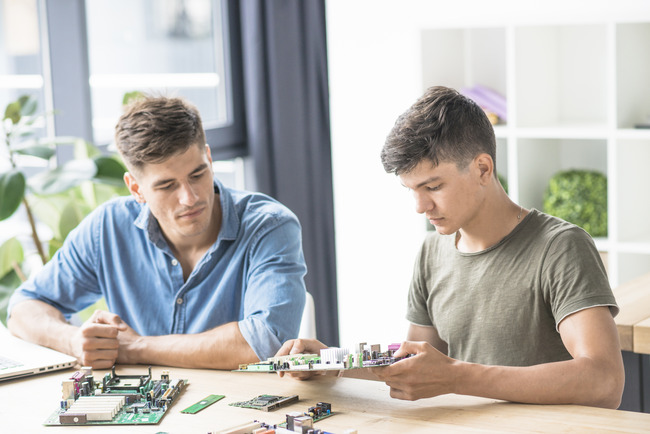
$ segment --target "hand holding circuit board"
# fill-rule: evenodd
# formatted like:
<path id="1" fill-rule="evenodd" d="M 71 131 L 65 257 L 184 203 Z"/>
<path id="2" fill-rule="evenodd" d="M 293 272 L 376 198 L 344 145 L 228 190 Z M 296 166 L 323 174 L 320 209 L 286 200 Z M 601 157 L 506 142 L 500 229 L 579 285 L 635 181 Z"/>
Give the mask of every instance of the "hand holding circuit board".
<path id="1" fill-rule="evenodd" d="M 286 342 L 277 354 L 273 357 L 261 362 L 249 364 L 242 364 L 237 371 L 242 372 L 277 372 L 280 376 L 287 372 L 291 377 L 303 380 L 308 379 L 316 375 L 325 375 L 329 373 L 340 375 L 345 371 L 364 368 L 388 366 L 411 355 L 407 354 L 395 356 L 399 350 L 400 344 L 389 345 L 387 352 L 381 352 L 380 345 L 368 345 L 364 343 L 357 344 L 353 349 L 328 347 L 316 340 L 303 340 L 299 339 Z M 318 350 L 321 354 L 314 354 Z"/>

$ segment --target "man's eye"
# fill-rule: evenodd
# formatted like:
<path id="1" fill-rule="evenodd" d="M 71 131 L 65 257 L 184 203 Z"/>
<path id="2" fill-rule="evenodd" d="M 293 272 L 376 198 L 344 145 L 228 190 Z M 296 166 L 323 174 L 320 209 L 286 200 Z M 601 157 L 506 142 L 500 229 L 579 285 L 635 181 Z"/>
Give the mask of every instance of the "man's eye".
<path id="1" fill-rule="evenodd" d="M 441 185 L 437 185 L 435 186 L 431 186 L 427 187 L 427 190 L 430 191 L 438 191 L 441 187 Z"/>

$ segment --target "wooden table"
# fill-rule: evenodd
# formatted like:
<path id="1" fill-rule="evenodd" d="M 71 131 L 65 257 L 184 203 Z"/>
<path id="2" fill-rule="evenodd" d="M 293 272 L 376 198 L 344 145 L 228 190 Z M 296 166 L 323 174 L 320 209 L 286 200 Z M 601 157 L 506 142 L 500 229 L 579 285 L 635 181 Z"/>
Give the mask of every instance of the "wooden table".
<path id="1" fill-rule="evenodd" d="M 650 273 L 617 287 L 613 291 L 620 309 L 619 315 L 615 318 L 620 338 L 622 350 L 642 354 L 650 354 Z"/>
<path id="2" fill-rule="evenodd" d="M 316 427 L 339 434 L 355 428 L 359 433 L 503 432 L 647 432 L 650 428 L 650 414 L 568 405 L 547 406 L 517 404 L 467 396 L 447 395 L 411 402 L 392 399 L 385 383 L 349 378 L 323 377 L 309 381 L 299 381 L 267 373 L 241 373 L 222 371 L 170 368 L 170 377 L 188 379 L 190 384 L 159 425 L 46 427 L 41 423 L 56 410 L 61 394 L 60 382 L 75 371 L 62 371 L 0 384 L 0 432 L 5 433 L 46 433 L 53 434 L 75 432 L 108 433 L 163 433 L 178 434 L 215 432 L 255 420 L 276 423 L 283 421 L 287 412 L 304 410 L 320 401 L 331 403 L 334 416 L 317 423 Z M 300 401 L 289 406 L 270 412 L 232 407 L 227 403 L 248 400 L 260 394 L 288 395 L 299 394 Z M 179 412 L 211 394 L 227 395 L 224 399 L 194 415 Z M 117 375 L 137 375 L 146 373 L 146 366 L 117 367 Z M 153 367 L 153 376 L 158 379 L 163 368 Z M 103 371 L 95 371 L 95 378 L 101 378 Z"/>

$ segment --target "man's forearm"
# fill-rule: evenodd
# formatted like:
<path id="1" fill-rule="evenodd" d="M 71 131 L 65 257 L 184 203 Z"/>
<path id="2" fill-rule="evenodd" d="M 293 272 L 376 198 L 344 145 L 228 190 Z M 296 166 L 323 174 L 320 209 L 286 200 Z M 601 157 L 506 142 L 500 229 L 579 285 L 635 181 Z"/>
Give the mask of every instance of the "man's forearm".
<path id="1" fill-rule="evenodd" d="M 68 354 L 72 354 L 69 336 L 78 328 L 67 323 L 60 311 L 48 304 L 38 300 L 26 300 L 15 305 L 11 313 L 8 323 L 9 330 L 15 335 L 25 340 L 33 342 Z"/>
<path id="2" fill-rule="evenodd" d="M 612 408 L 619 407 L 623 383 L 623 376 L 618 374 L 615 367 L 605 366 L 585 357 L 566 361 L 543 364 L 527 367 L 511 367 L 479 365 L 460 362 L 455 362 L 455 388 L 454 393 L 499 399 L 516 402 L 540 404 L 576 404 Z"/>
<path id="3" fill-rule="evenodd" d="M 154 364 L 192 368 L 229 369 L 236 369 L 240 363 L 247 363 L 260 361 L 257 356 L 242 335 L 237 322 L 231 322 L 208 331 L 196 334 L 155 336 L 140 336 L 129 342 L 121 340 L 119 362 L 126 363 Z"/>

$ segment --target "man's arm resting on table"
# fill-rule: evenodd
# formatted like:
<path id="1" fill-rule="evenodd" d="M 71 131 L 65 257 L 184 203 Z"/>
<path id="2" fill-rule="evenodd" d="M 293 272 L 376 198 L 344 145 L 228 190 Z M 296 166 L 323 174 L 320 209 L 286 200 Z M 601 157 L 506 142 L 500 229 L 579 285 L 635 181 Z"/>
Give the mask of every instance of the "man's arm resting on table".
<path id="1" fill-rule="evenodd" d="M 140 336 L 130 328 L 126 331 L 119 334 L 119 351 L 118 362 L 125 364 L 155 364 L 188 368 L 235 369 L 242 363 L 250 363 L 260 361 L 255 353 L 243 336 L 237 322 L 231 322 L 204 332 L 195 334 L 181 334 L 157 336 Z"/>
<path id="2" fill-rule="evenodd" d="M 391 397 L 410 400 L 450 393 L 479 396 L 516 402 L 544 404 L 576 404 L 614 408 L 620 404 L 624 382 L 624 372 L 617 330 L 608 307 L 593 307 L 574 313 L 563 320 L 559 326 L 560 335 L 567 349 L 573 358 L 569 360 L 524 367 L 488 366 L 457 361 L 446 356 L 425 343 L 406 342 L 396 355 L 415 354 L 414 356 L 388 367 L 376 370 L 377 375 L 391 387 Z"/>
<path id="3" fill-rule="evenodd" d="M 97 311 L 80 327 L 68 324 L 60 311 L 48 304 L 38 300 L 27 300 L 17 304 L 12 310 L 8 325 L 12 333 L 21 338 L 75 356 L 83 366 L 91 366 L 96 369 L 109 368 L 116 363 L 131 364 L 154 364 L 193 368 L 236 369 L 239 363 L 255 362 L 259 360 L 252 349 L 243 337 L 236 322 L 231 322 L 202 333 L 183 335 L 140 336 L 116 315 L 108 312 Z"/>
<path id="4" fill-rule="evenodd" d="M 26 300 L 14 305 L 8 323 L 8 327 L 13 334 L 25 340 L 39 344 L 76 357 L 82 365 L 97 368 L 109 368 L 115 364 L 118 354 L 118 342 L 117 337 L 119 332 L 127 328 L 116 315 L 107 316 L 100 312 L 96 313 L 80 327 L 74 326 L 67 322 L 61 312 L 54 307 L 39 300 Z"/>

